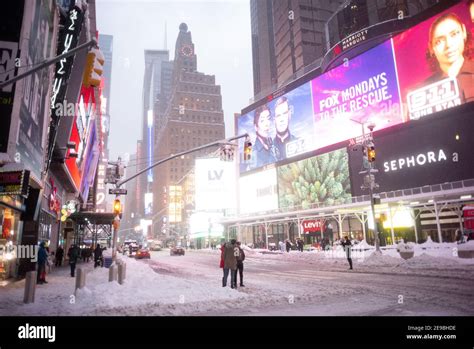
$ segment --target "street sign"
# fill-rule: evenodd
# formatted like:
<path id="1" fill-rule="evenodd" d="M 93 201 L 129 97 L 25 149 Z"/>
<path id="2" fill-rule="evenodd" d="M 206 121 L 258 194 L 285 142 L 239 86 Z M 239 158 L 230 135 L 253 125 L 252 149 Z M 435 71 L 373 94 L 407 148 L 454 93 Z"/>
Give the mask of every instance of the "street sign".
<path id="1" fill-rule="evenodd" d="M 119 188 L 111 189 L 113 188 L 109 189 L 109 194 L 116 195 L 127 195 L 127 190 L 125 189 Z"/>

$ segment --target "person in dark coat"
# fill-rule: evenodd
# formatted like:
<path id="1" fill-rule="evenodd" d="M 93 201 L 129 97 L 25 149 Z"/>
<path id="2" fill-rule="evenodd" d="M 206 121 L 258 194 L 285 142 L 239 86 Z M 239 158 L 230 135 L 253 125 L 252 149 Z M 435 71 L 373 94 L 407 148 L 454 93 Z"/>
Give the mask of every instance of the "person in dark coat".
<path id="1" fill-rule="evenodd" d="M 289 253 L 291 249 L 292 244 L 291 243 L 289 240 L 286 240 L 286 252 Z"/>
<path id="2" fill-rule="evenodd" d="M 302 239 L 298 239 L 297 243 L 298 247 L 298 250 L 301 252 L 303 252 L 304 248 L 304 244 Z"/>
<path id="3" fill-rule="evenodd" d="M 102 265 L 102 253 L 103 251 L 100 245 L 101 244 L 97 244 L 97 245 L 94 251 L 94 268 L 95 268 L 100 265 Z"/>
<path id="4" fill-rule="evenodd" d="M 221 286 L 225 287 L 226 285 L 226 283 L 224 283 L 225 272 L 224 267 L 224 256 L 225 244 L 223 241 L 221 244 L 220 250 L 221 250 L 220 267 L 221 268 L 223 269 L 223 285 Z"/>
<path id="5" fill-rule="evenodd" d="M 63 257 L 64 255 L 64 251 L 62 247 L 63 246 L 59 246 L 56 252 L 55 265 L 56 267 L 61 266 Z"/>
<path id="6" fill-rule="evenodd" d="M 351 250 L 352 244 L 348 236 L 344 236 L 346 237 L 341 241 L 341 244 L 344 249 L 346 253 L 347 259 L 349 263 L 350 267 L 349 269 L 351 270 L 353 269 L 351 255 Z"/>
<path id="7" fill-rule="evenodd" d="M 224 260 L 224 268 L 223 287 L 225 287 L 227 282 L 229 271 L 231 272 L 231 288 L 237 288 L 237 257 L 239 253 L 236 244 L 236 240 L 232 239 L 230 243 L 226 243 L 225 245 L 223 258 Z"/>
<path id="8" fill-rule="evenodd" d="M 38 266 L 37 277 L 37 284 L 47 283 L 46 279 L 45 281 L 46 273 L 46 266 L 48 255 L 47 251 L 45 247 L 45 243 L 41 241 L 40 246 L 40 247 L 38 251 L 38 258 L 37 262 Z"/>
<path id="9" fill-rule="evenodd" d="M 246 286 L 243 283 L 243 273 L 244 267 L 243 263 L 245 259 L 245 254 L 242 248 L 241 247 L 241 242 L 239 241 L 236 243 L 239 251 L 239 255 L 237 257 L 237 269 L 239 273 L 240 279 L 240 286 L 242 287 Z"/>
<path id="10" fill-rule="evenodd" d="M 78 246 L 74 245 L 73 245 L 69 248 L 68 253 L 69 262 L 71 269 L 71 277 L 74 277 L 75 275 L 75 271 L 77 260 L 80 256 L 80 250 Z"/>

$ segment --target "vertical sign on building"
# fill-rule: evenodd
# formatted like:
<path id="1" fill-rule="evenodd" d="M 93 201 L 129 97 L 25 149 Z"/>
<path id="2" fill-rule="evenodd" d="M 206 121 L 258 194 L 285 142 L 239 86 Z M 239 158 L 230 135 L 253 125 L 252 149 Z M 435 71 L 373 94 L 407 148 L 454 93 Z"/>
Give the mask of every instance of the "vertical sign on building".
<path id="1" fill-rule="evenodd" d="M 65 95 L 67 88 L 67 83 L 75 56 L 70 56 L 61 60 L 56 64 L 50 103 L 51 113 L 51 119 L 49 129 L 47 160 L 48 162 L 53 150 L 56 137 L 56 132 L 59 125 L 61 114 L 64 110 L 63 105 Z M 61 21 L 62 29 L 59 35 L 57 55 L 61 55 L 70 51 L 76 47 L 78 42 L 83 20 L 83 13 L 79 7 L 74 6 L 69 12 L 66 18 L 61 17 Z"/>
<path id="2" fill-rule="evenodd" d="M 20 64 L 19 58 L 20 52 L 19 42 L 23 16 L 23 1 L 18 2 L 8 2 L 2 5 L 2 11 L 0 11 L 0 23 L 2 23 L 2 29 L 0 32 L 0 82 L 11 80 L 17 73 L 17 69 Z M 15 90 L 15 83 L 7 86 L 0 90 L 0 118 L 1 122 L 0 133 L 0 153 L 6 153 L 8 145 L 11 121 L 11 116 L 13 105 Z"/>

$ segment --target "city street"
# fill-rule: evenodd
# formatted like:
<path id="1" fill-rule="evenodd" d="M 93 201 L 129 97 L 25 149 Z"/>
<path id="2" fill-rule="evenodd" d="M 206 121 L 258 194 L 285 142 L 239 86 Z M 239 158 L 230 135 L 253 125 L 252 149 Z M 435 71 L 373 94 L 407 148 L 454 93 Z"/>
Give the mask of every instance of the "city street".
<path id="1" fill-rule="evenodd" d="M 348 270 L 345 258 L 326 257 L 323 252 L 297 252 L 268 254 L 247 250 L 244 271 L 244 287 L 230 288 L 230 279 L 226 288 L 222 287 L 222 271 L 219 267 L 220 250 L 188 250 L 184 256 L 170 256 L 169 249 L 152 253 L 151 259 L 137 260 L 121 255 L 128 267 L 124 285 L 108 281 L 108 268 L 93 268 L 93 262 L 78 264 L 78 268 L 83 268 L 87 272 L 85 288 L 74 293 L 75 279 L 69 276 L 69 268 L 61 267 L 47 275 L 48 285 L 37 285 L 35 304 L 22 304 L 24 280 L 8 284 L 0 289 L 0 293 L 4 301 L 0 306 L 0 315 L 179 315 L 225 316 L 229 315 L 314 316 L 364 316 L 368 315 L 393 316 L 460 316 L 473 315 L 474 297 L 472 290 L 474 279 L 474 265 L 451 259 L 423 254 L 407 261 L 387 255 L 354 259 L 354 270 Z"/>
<path id="2" fill-rule="evenodd" d="M 470 277 L 461 279 L 447 271 L 438 276 L 432 275 L 397 273 L 363 267 L 363 270 L 347 270 L 344 259 L 337 267 L 330 268 L 326 265 L 319 264 L 317 269 L 313 265 L 294 261 L 248 257 L 245 262 L 244 279 L 245 288 L 239 287 L 236 291 L 261 298 L 263 294 L 268 296 L 267 304 L 262 307 L 243 308 L 236 303 L 235 310 L 215 311 L 206 315 L 271 315 L 275 316 L 322 315 L 348 316 L 379 315 L 386 316 L 435 315 L 439 316 L 456 315 L 473 315 L 474 296 L 472 289 L 474 278 L 474 268 L 469 268 Z M 185 256 L 169 256 L 168 251 L 154 252 L 150 261 L 144 261 L 159 273 L 172 273 L 180 277 L 200 280 L 220 284 L 221 269 L 217 270 L 218 260 L 218 253 L 208 253 L 192 252 Z"/>

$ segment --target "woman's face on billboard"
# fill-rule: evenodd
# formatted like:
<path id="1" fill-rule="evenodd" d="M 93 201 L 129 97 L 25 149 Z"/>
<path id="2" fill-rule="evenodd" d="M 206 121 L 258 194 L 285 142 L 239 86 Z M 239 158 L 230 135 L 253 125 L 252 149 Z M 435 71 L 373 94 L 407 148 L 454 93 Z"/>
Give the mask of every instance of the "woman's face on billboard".
<path id="1" fill-rule="evenodd" d="M 465 28 L 457 21 L 451 18 L 448 18 L 437 24 L 433 34 L 432 46 L 433 51 L 441 67 L 448 67 L 458 61 L 463 59 L 463 54 L 465 46 L 466 34 Z"/>

